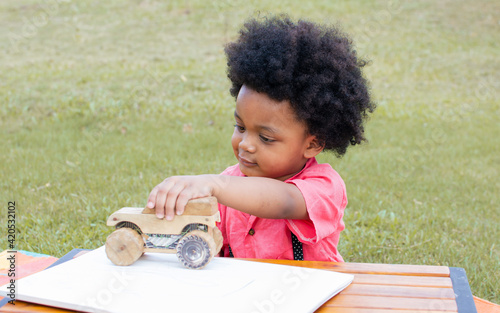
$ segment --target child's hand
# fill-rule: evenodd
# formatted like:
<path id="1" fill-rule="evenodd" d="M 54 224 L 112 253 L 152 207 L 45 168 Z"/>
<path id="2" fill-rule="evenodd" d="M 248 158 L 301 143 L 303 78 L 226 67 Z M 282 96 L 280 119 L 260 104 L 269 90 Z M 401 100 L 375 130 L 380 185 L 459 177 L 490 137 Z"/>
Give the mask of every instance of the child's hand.
<path id="1" fill-rule="evenodd" d="M 181 215 L 184 211 L 185 206 L 189 200 L 213 195 L 213 191 L 211 175 L 199 175 L 197 176 L 175 176 L 167 178 L 153 189 L 150 194 L 148 199 L 147 208 L 156 208 L 155 212 L 157 217 L 161 218 L 165 217 L 168 221 L 174 219 L 174 214 Z"/>
<path id="2" fill-rule="evenodd" d="M 172 220 L 175 214 L 181 215 L 188 201 L 192 199 L 210 196 L 215 196 L 219 203 L 252 215 L 263 218 L 280 219 L 307 219 L 308 215 L 304 199 L 300 191 L 295 185 L 286 183 L 275 179 L 260 177 L 243 177 L 219 175 L 199 175 L 197 176 L 175 176 L 167 178 L 152 190 L 148 199 L 147 208 L 155 208 L 156 217 Z"/>

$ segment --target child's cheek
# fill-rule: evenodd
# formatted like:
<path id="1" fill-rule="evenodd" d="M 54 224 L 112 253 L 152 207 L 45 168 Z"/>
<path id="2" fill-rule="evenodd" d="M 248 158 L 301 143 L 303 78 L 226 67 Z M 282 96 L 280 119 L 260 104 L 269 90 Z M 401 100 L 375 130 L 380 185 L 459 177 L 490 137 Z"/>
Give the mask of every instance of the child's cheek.
<path id="1" fill-rule="evenodd" d="M 231 143 L 233 148 L 233 152 L 234 152 L 236 159 L 238 156 L 239 144 L 241 140 L 240 135 L 236 130 L 235 130 L 233 134 L 231 139 Z"/>

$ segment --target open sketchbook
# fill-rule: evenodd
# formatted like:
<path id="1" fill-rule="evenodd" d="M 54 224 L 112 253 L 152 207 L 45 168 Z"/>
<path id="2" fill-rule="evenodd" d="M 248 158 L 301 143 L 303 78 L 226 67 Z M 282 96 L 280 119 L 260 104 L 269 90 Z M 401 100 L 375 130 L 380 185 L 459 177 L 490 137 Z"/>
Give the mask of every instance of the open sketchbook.
<path id="1" fill-rule="evenodd" d="M 225 258 L 215 258 L 203 270 L 192 270 L 184 268 L 173 254 L 147 253 L 131 266 L 122 267 L 111 264 L 102 247 L 82 256 L 17 281 L 16 294 L 18 300 L 88 312 L 115 312 L 119 313 L 136 312 L 247 312 L 251 313 L 272 312 L 312 312 L 333 296 L 349 285 L 353 279 L 352 275 L 322 270 L 255 262 Z M 0 287 L 0 296 L 7 296 L 7 285 Z"/>

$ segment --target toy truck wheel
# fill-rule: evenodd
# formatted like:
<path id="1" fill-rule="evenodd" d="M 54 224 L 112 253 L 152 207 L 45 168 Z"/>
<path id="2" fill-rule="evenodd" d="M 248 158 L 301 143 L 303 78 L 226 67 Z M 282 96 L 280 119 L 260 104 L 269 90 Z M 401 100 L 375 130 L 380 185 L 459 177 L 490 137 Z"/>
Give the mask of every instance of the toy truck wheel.
<path id="1" fill-rule="evenodd" d="M 210 261 L 214 255 L 216 246 L 212 236 L 203 231 L 197 230 L 189 232 L 179 242 L 176 249 L 177 251 L 177 256 L 180 262 L 186 267 L 192 269 L 200 269 L 206 266 Z"/>
<path id="2" fill-rule="evenodd" d="M 130 265 L 137 261 L 144 251 L 144 242 L 142 236 L 137 231 L 130 228 L 119 228 L 109 235 L 105 244 L 105 250 L 108 257 L 115 265 L 124 266 Z"/>

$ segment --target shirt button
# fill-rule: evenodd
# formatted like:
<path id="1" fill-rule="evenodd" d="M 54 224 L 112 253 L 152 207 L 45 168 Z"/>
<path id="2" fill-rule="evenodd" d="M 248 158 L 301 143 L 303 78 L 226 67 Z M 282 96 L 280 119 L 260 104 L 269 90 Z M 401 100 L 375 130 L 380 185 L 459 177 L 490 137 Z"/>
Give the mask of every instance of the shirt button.
<path id="1" fill-rule="evenodd" d="M 252 236 L 255 234 L 255 230 L 252 228 L 251 228 L 248 233 L 251 237 Z"/>

